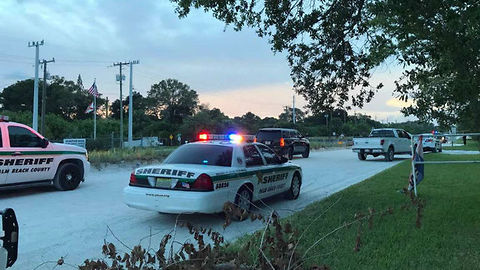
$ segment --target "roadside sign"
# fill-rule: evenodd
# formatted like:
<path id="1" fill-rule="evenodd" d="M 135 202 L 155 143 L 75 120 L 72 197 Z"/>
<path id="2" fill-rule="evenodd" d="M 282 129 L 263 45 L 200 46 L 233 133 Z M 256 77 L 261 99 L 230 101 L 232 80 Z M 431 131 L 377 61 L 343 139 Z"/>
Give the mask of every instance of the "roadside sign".
<path id="1" fill-rule="evenodd" d="M 86 148 L 86 139 L 82 138 L 73 138 L 71 139 L 63 139 L 63 143 L 65 144 L 78 146 L 84 148 Z"/>
<path id="2" fill-rule="evenodd" d="M 174 139 L 173 138 L 173 135 L 172 134 L 169 136 L 170 140 Z"/>

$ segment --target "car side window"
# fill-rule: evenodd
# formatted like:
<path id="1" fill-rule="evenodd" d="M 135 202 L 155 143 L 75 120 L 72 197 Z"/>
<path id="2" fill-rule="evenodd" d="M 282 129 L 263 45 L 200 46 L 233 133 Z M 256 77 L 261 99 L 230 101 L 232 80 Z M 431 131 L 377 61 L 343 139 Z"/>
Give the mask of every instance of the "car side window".
<path id="1" fill-rule="evenodd" d="M 254 145 L 247 145 L 243 147 L 243 148 L 245 159 L 246 168 L 247 167 L 263 165 L 263 161 L 261 156 L 257 149 L 256 149 Z"/>
<path id="2" fill-rule="evenodd" d="M 27 129 L 22 127 L 13 126 L 9 126 L 8 128 L 10 143 L 10 147 L 41 147 L 42 143 L 42 139 Z"/>
<path id="3" fill-rule="evenodd" d="M 264 157 L 268 165 L 269 164 L 278 164 L 278 158 L 274 151 L 266 146 L 262 145 L 257 145 L 257 146 Z"/>

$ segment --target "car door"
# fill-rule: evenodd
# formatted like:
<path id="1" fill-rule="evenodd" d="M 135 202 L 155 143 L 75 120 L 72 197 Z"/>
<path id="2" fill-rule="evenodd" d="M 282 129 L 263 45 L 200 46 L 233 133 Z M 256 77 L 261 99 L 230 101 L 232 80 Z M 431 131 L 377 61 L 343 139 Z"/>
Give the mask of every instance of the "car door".
<path id="1" fill-rule="evenodd" d="M 289 178 L 289 170 L 284 170 L 280 164 L 280 159 L 274 151 L 266 146 L 261 144 L 255 144 L 264 158 L 266 163 L 265 168 L 263 171 L 262 188 L 266 188 L 265 196 L 271 196 L 278 193 L 282 192 L 288 188 L 286 184 Z"/>
<path id="2" fill-rule="evenodd" d="M 304 138 L 298 131 L 294 131 L 294 132 L 296 143 L 298 146 L 298 153 L 302 153 L 305 152 L 307 146 L 306 142 Z"/>
<path id="3" fill-rule="evenodd" d="M 0 156 L 1 154 L 0 163 L 0 185 L 2 185 L 6 183 L 6 180 L 9 169 L 9 165 L 4 165 L 5 156 L 6 158 L 8 156 L 10 151 L 9 150 L 3 143 L 3 141 L 4 135 L 2 134 L 3 132 L 4 127 L 3 124 L 0 128 Z"/>
<path id="4" fill-rule="evenodd" d="M 8 158 L 9 170 L 6 181 L 7 184 L 48 180 L 52 179 L 55 173 L 54 163 L 55 165 L 55 154 L 50 152 L 48 148 L 42 148 L 42 138 L 36 134 L 30 129 L 26 127 L 18 125 L 10 125 L 7 127 L 8 131 L 8 136 L 10 155 L 5 158 Z M 7 161 L 8 160 L 4 160 L 4 165 Z"/>
<path id="5" fill-rule="evenodd" d="M 399 152 L 403 152 L 405 153 L 410 151 L 411 139 L 409 135 L 406 131 L 402 130 L 398 130 L 398 133 L 401 134 L 400 140 L 401 142 L 401 149 L 399 149 Z"/>
<path id="6" fill-rule="evenodd" d="M 243 149 L 245 161 L 245 165 L 247 172 L 253 173 L 255 175 L 252 179 L 252 181 L 255 181 L 255 177 L 257 181 L 253 183 L 254 187 L 253 195 L 254 199 L 263 198 L 267 195 L 265 195 L 266 190 L 260 190 L 264 188 L 261 183 L 263 176 L 262 171 L 264 168 L 264 160 L 262 156 L 256 147 L 252 144 L 248 144 L 244 146 L 243 145 Z"/>

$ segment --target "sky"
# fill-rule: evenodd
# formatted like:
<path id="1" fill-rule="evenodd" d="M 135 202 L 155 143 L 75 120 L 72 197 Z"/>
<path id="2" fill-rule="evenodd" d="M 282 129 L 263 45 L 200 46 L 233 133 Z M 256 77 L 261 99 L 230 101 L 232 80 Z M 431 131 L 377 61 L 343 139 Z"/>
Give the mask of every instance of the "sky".
<path id="1" fill-rule="evenodd" d="M 35 48 L 28 48 L 28 42 L 44 40 L 44 45 L 40 47 L 40 60 L 55 58 L 55 63 L 48 64 L 49 74 L 62 76 L 75 82 L 79 73 L 82 77 L 84 86 L 88 88 L 95 78 L 100 93 L 112 100 L 119 98 L 119 84 L 114 80 L 120 69 L 111 65 L 115 62 L 139 60 L 139 64 L 133 66 L 133 89 L 145 95 L 153 84 L 168 78 L 173 78 L 187 84 L 199 94 L 200 103 L 208 104 L 210 108 L 218 108 L 231 117 L 240 116 L 250 111 L 262 117 L 277 117 L 282 111 L 284 106 L 291 106 L 294 93 L 285 53 L 272 53 L 267 40 L 259 38 L 250 28 L 237 32 L 203 11 L 195 10 L 186 18 L 180 20 L 175 12 L 175 6 L 167 0 L 122 1 L 114 0 L 86 0 L 82 1 L 66 0 L 0 0 L 0 89 L 21 80 L 34 77 L 34 64 Z M 401 73 L 397 66 L 386 66 L 379 67 L 372 78 L 372 82 L 383 82 L 385 86 L 364 109 L 353 108 L 351 113 L 366 113 L 379 121 L 388 122 L 408 120 L 399 111 L 403 104 L 392 96 L 393 82 Z M 125 67 L 126 78 L 123 89 L 124 98 L 128 93 L 129 69 Z M 296 106 L 300 108 L 307 103 L 302 97 L 296 95 Z"/>

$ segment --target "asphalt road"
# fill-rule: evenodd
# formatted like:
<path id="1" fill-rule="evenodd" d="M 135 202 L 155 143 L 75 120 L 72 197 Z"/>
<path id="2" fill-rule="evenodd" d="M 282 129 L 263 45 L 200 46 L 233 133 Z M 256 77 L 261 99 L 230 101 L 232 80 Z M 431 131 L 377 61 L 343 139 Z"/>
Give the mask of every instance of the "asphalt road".
<path id="1" fill-rule="evenodd" d="M 60 192 L 50 188 L 41 188 L 1 192 L 0 197 L 0 208 L 12 207 L 16 211 L 20 229 L 19 257 L 12 269 L 33 269 L 40 265 L 37 269 L 52 269 L 59 258 L 64 257 L 67 264 L 74 265 L 80 264 L 86 259 L 102 258 L 101 248 L 105 240 L 113 242 L 120 250 L 127 251 L 123 244 L 131 248 L 140 242 L 143 246 L 157 248 L 162 236 L 174 229 L 177 216 L 128 208 L 122 201 L 122 190 L 128 183 L 130 173 L 133 169 L 132 165 L 112 166 L 99 171 L 92 169 L 85 182 L 75 191 Z M 269 199 L 261 206 L 266 212 L 275 209 L 283 216 L 299 210 L 311 203 L 374 175 L 383 170 L 391 167 L 409 156 L 397 156 L 394 162 L 386 162 L 380 157 L 376 158 L 370 157 L 365 161 L 359 161 L 351 149 L 313 152 L 309 159 L 295 158 L 293 162 L 302 166 L 304 177 L 300 197 L 294 201 L 287 201 L 280 197 Z M 232 240 L 247 233 L 251 233 L 262 227 L 261 222 L 235 222 L 224 231 L 222 215 L 198 215 L 183 215 L 178 218 L 199 226 L 211 227 L 223 233 L 227 240 Z M 193 241 L 193 237 L 184 229 L 178 227 L 175 238 L 178 242 Z M 54 269 L 73 269 L 69 266 L 65 265 Z"/>

